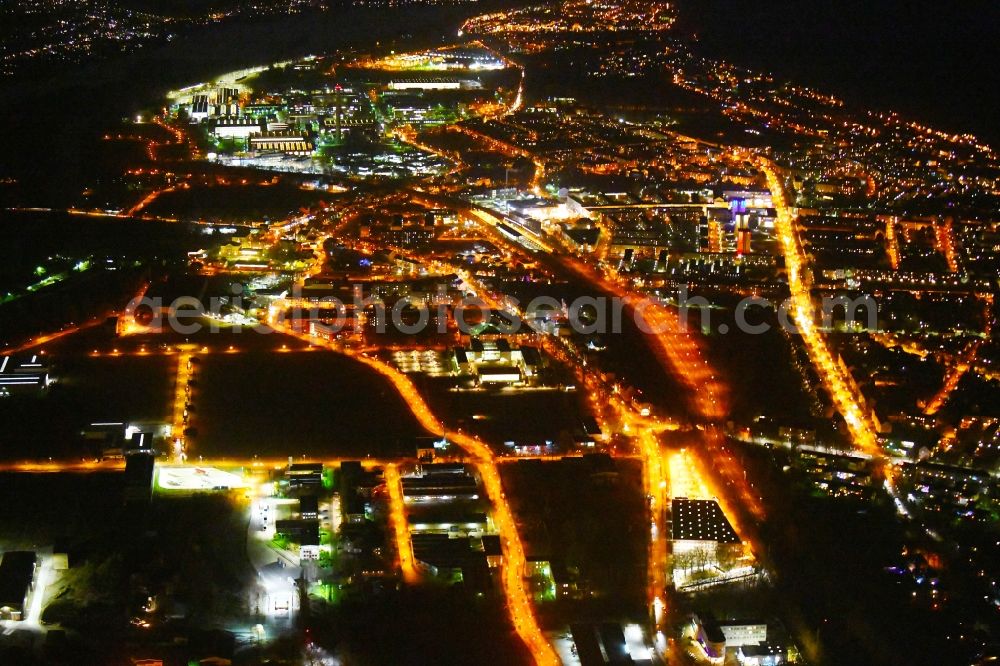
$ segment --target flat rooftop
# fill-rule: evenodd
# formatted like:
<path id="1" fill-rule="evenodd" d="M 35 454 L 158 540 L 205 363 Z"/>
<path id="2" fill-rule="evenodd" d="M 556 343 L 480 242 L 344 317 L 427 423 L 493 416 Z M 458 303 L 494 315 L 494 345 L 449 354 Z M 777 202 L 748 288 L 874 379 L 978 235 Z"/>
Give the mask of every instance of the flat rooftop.
<path id="1" fill-rule="evenodd" d="M 672 540 L 713 541 L 720 543 L 740 543 L 741 541 L 730 523 L 715 500 L 676 498 L 672 500 L 671 510 L 672 514 Z"/>
<path id="2" fill-rule="evenodd" d="M 8 606 L 19 609 L 23 604 L 28 590 L 33 580 L 37 558 L 35 553 L 30 551 L 9 551 L 4 553 L 0 562 L 0 607 Z"/>

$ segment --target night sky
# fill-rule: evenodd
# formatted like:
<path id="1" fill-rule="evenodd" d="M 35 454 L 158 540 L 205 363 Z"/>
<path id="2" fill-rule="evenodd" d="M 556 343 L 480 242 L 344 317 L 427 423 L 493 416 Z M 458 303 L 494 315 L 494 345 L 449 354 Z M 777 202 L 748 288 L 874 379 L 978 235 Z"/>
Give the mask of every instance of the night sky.
<path id="1" fill-rule="evenodd" d="M 721 55 L 735 63 L 764 70 L 847 97 L 847 101 L 881 110 L 892 109 L 953 131 L 975 133 L 995 145 L 1000 145 L 1000 78 L 997 73 L 1000 49 L 996 35 L 1000 20 L 1000 3 L 984 0 L 967 0 L 960 2 L 932 2 L 928 0 L 840 0 L 834 3 L 811 0 L 701 0 L 679 3 L 681 19 L 688 32 L 696 32 L 708 52 Z"/>

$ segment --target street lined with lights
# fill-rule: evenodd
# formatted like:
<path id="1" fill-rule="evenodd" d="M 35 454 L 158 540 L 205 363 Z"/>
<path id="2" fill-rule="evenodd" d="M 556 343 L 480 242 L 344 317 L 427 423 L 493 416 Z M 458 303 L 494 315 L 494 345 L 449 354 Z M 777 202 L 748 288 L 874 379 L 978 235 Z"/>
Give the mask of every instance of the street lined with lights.
<path id="1" fill-rule="evenodd" d="M 397 464 L 391 463 L 385 466 L 384 471 L 385 482 L 389 497 L 389 522 L 395 541 L 398 558 L 404 581 L 410 584 L 419 583 L 419 574 L 416 568 L 411 541 L 408 530 L 403 498 L 401 480 Z"/>
<path id="2" fill-rule="evenodd" d="M 861 451 L 870 455 L 878 455 L 882 452 L 877 441 L 876 431 L 870 417 L 862 407 L 854 382 L 843 365 L 835 360 L 814 319 L 814 309 L 807 263 L 795 230 L 795 215 L 786 202 L 785 190 L 777 167 L 766 158 L 758 158 L 758 165 L 766 176 L 777 215 L 775 225 L 784 251 L 786 271 L 792 304 L 791 313 L 814 366 L 819 373 L 829 394 L 846 424 L 853 444 Z"/>

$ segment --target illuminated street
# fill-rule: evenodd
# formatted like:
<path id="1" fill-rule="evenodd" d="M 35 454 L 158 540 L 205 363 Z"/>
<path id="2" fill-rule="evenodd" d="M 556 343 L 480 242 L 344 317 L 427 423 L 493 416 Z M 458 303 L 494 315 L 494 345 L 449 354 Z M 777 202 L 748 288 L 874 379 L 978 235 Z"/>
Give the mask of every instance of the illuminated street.
<path id="1" fill-rule="evenodd" d="M 928 10 L 899 3 L 858 11 L 831 2 L 737 7 L 710 0 L 539 0 L 535 3 L 223 1 L 190 5 L 43 1 L 11 5 L 0 68 L 4 102 L 0 213 L 9 252 L 0 285 L 0 664 L 75 666 L 206 664 L 560 664 L 584 666 L 983 665 L 1000 660 L 1000 348 L 995 339 L 1000 247 L 1000 161 L 996 89 L 981 77 L 998 61 L 992 11 L 955 2 Z"/>
<path id="2" fill-rule="evenodd" d="M 844 419 L 856 448 L 872 456 L 880 452 L 869 415 L 865 413 L 857 399 L 856 389 L 852 389 L 853 381 L 836 362 L 815 323 L 813 303 L 807 265 L 796 235 L 794 214 L 785 202 L 785 190 L 778 172 L 770 162 L 762 159 L 759 164 L 767 178 L 777 212 L 776 229 L 783 247 L 791 297 L 791 314 L 813 362 Z"/>
<path id="3" fill-rule="evenodd" d="M 398 468 L 396 464 L 388 464 L 386 468 L 386 484 L 390 499 L 390 521 L 395 540 L 395 544 L 404 581 L 410 584 L 418 583 L 419 575 L 415 567 L 412 548 L 408 531 Z"/>

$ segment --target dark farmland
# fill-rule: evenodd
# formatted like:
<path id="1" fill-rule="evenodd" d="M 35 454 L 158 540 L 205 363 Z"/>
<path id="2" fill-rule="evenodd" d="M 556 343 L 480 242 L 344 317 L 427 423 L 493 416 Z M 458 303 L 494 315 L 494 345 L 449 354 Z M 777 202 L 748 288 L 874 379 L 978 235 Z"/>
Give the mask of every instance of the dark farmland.
<path id="1" fill-rule="evenodd" d="M 414 438 L 426 435 L 392 387 L 383 379 L 357 362 L 342 356 L 320 352 L 277 352 L 204 356 L 194 400 L 197 433 L 192 442 L 191 453 L 208 457 L 291 456 L 328 457 L 387 457 L 412 454 Z"/>

